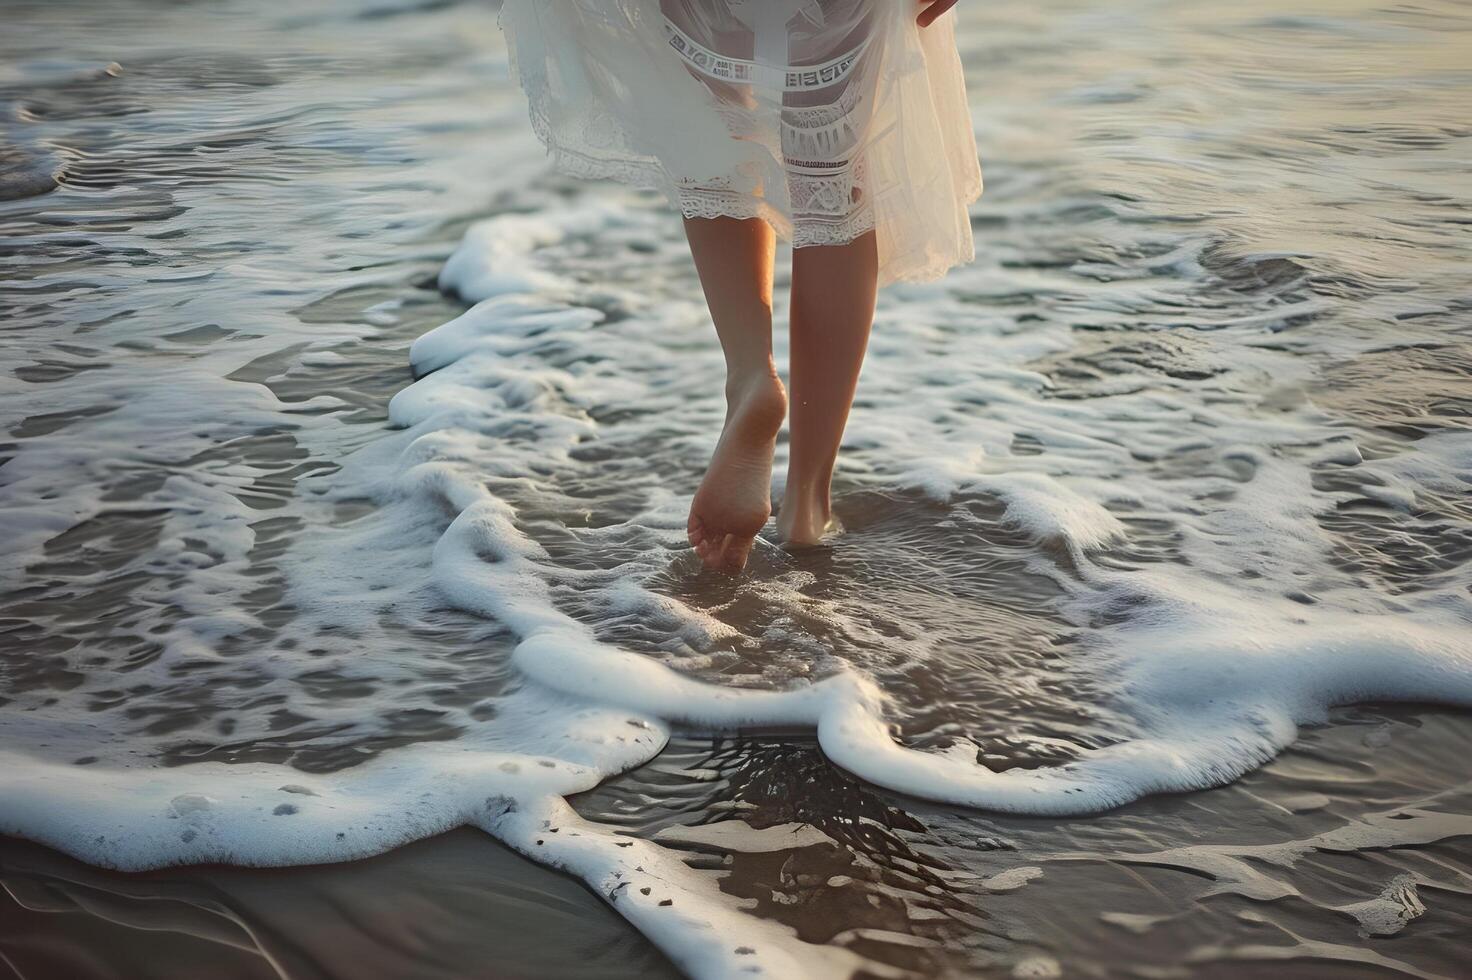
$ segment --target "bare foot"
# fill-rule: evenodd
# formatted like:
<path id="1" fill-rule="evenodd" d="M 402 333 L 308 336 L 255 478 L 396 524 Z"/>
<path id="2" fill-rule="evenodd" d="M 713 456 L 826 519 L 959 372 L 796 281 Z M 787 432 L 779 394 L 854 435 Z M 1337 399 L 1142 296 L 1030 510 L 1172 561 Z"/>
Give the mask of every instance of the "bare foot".
<path id="1" fill-rule="evenodd" d="M 790 486 L 785 492 L 777 518 L 777 530 L 779 538 L 786 543 L 800 545 L 816 545 L 832 524 L 829 494 L 826 487 L 821 492 Z"/>
<path id="2" fill-rule="evenodd" d="M 787 409 L 785 389 L 775 375 L 765 374 L 747 380 L 728 383 L 726 421 L 706 475 L 694 497 L 687 527 L 689 540 L 707 568 L 738 571 L 744 567 L 755 538 L 771 514 L 770 483 L 775 440 Z"/>

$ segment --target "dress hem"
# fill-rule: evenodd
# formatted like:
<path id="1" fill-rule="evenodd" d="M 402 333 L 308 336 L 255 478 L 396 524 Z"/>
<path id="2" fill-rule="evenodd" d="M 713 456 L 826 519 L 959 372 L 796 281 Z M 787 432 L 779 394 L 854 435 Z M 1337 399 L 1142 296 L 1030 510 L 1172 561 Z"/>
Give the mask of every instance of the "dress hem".
<path id="1" fill-rule="evenodd" d="M 674 182 L 658 163 L 641 159 L 592 158 L 557 142 L 552 136 L 550 127 L 533 113 L 533 131 L 546 150 L 554 170 L 566 176 L 590 180 L 606 180 L 668 196 Z M 872 213 L 865 210 L 866 220 L 848 222 L 845 230 L 835 232 L 832 225 L 824 229 L 824 234 L 805 234 L 781 211 L 762 200 L 732 193 L 724 206 L 715 208 L 701 204 L 687 206 L 685 201 L 671 202 L 683 218 L 708 218 L 729 217 L 743 220 L 759 218 L 767 222 L 778 238 L 797 248 L 846 245 L 875 229 Z M 952 260 L 892 276 L 880 285 L 895 283 L 922 284 L 942 279 L 951 269 L 970 263 L 975 257 L 973 245 Z M 983 191 L 982 181 L 976 181 L 959 195 L 959 205 L 965 208 L 979 200 Z M 710 192 L 702 190 L 702 201 L 710 201 Z"/>

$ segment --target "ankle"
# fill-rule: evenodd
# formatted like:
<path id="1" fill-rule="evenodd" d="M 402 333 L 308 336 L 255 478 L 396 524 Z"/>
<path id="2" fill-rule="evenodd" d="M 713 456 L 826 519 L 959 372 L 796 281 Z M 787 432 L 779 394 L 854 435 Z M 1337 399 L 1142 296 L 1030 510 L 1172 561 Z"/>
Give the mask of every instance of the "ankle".
<path id="1" fill-rule="evenodd" d="M 769 389 L 774 385 L 780 389 L 781 383 L 774 360 L 769 356 L 764 360 L 754 360 L 749 363 L 727 363 L 725 390 L 728 400 L 739 400 L 749 394 Z"/>
<path id="2" fill-rule="evenodd" d="M 807 513 L 821 514 L 825 519 L 829 514 L 831 507 L 830 480 L 793 480 L 790 476 L 783 494 L 782 507 L 783 511 L 800 510 Z"/>
<path id="3" fill-rule="evenodd" d="M 821 542 L 831 525 L 831 509 L 828 491 L 824 487 L 789 485 L 783 494 L 777 517 L 777 533 L 784 542 L 797 545 L 815 545 Z"/>
<path id="4" fill-rule="evenodd" d="M 759 415 L 774 422 L 778 428 L 786 415 L 787 405 L 786 391 L 773 365 L 769 364 L 766 368 L 758 368 L 728 372 L 725 389 L 728 411 Z"/>

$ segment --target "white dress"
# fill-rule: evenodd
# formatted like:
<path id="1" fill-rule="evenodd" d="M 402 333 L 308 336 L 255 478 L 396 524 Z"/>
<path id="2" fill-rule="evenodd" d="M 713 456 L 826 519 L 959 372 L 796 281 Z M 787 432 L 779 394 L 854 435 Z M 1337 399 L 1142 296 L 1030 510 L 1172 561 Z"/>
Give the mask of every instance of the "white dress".
<path id="1" fill-rule="evenodd" d="M 950 12 L 923 30 L 914 23 L 921 6 L 911 0 L 506 0 L 500 17 L 515 71 L 529 100 L 532 123 L 559 170 L 582 177 L 609 178 L 664 191 L 686 217 L 762 217 L 796 247 L 841 244 L 874 230 L 881 282 L 929 280 L 974 257 L 967 205 L 980 196 L 982 181 Z"/>

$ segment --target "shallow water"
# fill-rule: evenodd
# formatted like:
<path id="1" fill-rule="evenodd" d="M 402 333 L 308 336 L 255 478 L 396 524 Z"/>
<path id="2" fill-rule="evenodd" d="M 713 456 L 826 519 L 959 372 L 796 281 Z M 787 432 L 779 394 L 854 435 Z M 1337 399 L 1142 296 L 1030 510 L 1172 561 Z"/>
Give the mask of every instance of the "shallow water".
<path id="1" fill-rule="evenodd" d="M 1251 966 L 1301 975 L 1457 975 L 1472 921 L 1467 715 L 1443 707 L 1335 706 L 1362 700 L 1472 702 L 1472 250 L 1468 246 L 1472 19 L 1455 3 L 1387 10 L 1367 6 L 989 4 L 964 11 L 959 30 L 989 189 L 974 211 L 979 260 L 938 285 L 886 291 L 836 487 L 842 537 L 807 553 L 761 546 L 739 580 L 704 574 L 682 544 L 684 512 L 720 423 L 720 362 L 677 223 L 657 199 L 548 175 L 507 75 L 493 11 L 477 4 L 207 4 L 11 5 L 0 55 L 6 146 L 0 161 L 4 278 L 0 725 L 7 772 L 0 827 L 114 868 L 220 860 L 273 865 L 357 858 L 467 822 L 585 881 L 691 971 L 834 970 L 1227 976 Z M 617 648 L 715 684 L 774 690 L 832 676 L 826 702 L 723 700 L 615 658 Z M 842 726 L 874 719 L 938 770 Z M 958 810 L 891 791 L 981 806 Z"/>

